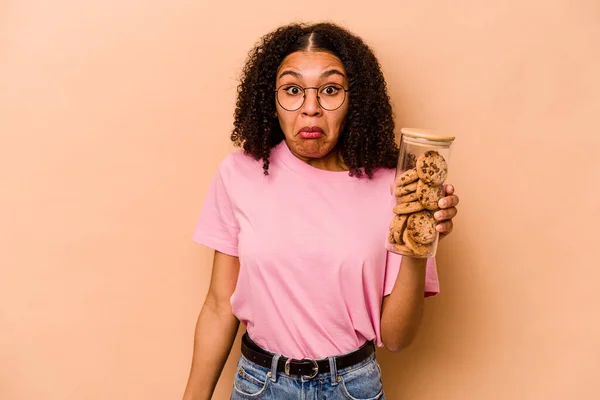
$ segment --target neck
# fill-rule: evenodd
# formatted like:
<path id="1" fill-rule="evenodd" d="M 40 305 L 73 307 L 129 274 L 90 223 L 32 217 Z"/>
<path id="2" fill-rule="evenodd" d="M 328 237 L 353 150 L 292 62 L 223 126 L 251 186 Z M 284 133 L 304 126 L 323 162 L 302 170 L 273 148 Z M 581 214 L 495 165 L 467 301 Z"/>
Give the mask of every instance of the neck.
<path id="1" fill-rule="evenodd" d="M 297 158 L 315 168 L 323 170 L 335 172 L 339 172 L 348 171 L 349 167 L 345 163 L 343 159 L 339 150 L 335 148 L 325 156 L 320 158 L 316 158 L 304 157 L 300 155 L 293 153 Z"/>

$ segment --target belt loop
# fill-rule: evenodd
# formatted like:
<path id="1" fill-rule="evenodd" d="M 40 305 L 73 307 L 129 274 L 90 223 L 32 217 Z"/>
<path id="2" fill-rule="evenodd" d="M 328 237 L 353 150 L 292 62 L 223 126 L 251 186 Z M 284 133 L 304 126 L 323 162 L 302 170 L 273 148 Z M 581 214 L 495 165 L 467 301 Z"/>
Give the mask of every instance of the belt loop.
<path id="1" fill-rule="evenodd" d="M 338 383 L 337 369 L 335 356 L 330 356 L 328 358 L 330 369 L 332 386 L 336 386 Z"/>
<path id="2" fill-rule="evenodd" d="M 281 356 L 280 354 L 275 353 L 273 356 L 271 366 L 271 376 L 270 378 L 272 382 L 276 382 L 277 372 L 278 362 Z"/>

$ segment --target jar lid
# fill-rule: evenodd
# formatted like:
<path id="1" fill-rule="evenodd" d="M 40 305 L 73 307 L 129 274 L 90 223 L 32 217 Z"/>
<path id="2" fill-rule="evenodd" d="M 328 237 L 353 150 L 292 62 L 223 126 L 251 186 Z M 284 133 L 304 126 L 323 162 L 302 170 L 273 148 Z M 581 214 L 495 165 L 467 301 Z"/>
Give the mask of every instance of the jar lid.
<path id="1" fill-rule="evenodd" d="M 435 131 L 422 129 L 408 128 L 401 128 L 400 132 L 404 135 L 410 137 L 424 139 L 431 141 L 440 142 L 452 142 L 456 139 L 454 136 L 440 135 Z"/>

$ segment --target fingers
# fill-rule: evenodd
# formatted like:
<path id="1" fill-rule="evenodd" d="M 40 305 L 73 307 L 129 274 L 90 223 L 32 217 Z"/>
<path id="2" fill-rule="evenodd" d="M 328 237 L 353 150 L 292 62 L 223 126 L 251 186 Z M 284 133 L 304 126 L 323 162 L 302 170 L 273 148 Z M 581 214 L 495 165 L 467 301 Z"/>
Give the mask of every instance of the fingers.
<path id="1" fill-rule="evenodd" d="M 447 194 L 450 195 L 454 194 L 454 192 L 455 190 L 453 185 L 449 184 L 445 184 L 444 186 L 446 195 Z"/>
<path id="2" fill-rule="evenodd" d="M 449 234 L 453 229 L 453 222 L 450 220 L 439 223 L 439 224 L 436 225 L 436 229 L 440 234 L 445 235 Z"/>
<path id="3" fill-rule="evenodd" d="M 434 213 L 434 218 L 440 222 L 436 225 L 436 229 L 440 234 L 440 239 L 446 236 L 453 231 L 453 224 L 452 219 L 456 216 L 458 211 L 456 207 L 459 203 L 459 198 L 455 194 L 455 189 L 453 185 L 447 184 L 444 187 L 447 196 L 439 200 L 438 204 L 441 209 Z"/>
<path id="4" fill-rule="evenodd" d="M 442 209 L 454 207 L 458 205 L 459 204 L 459 200 L 458 196 L 454 195 L 450 195 L 443 198 L 439 200 L 438 205 Z"/>
<path id="5" fill-rule="evenodd" d="M 457 215 L 458 209 L 454 207 L 451 208 L 437 211 L 434 214 L 434 218 L 438 221 L 442 221 L 449 220 L 453 218 Z"/>

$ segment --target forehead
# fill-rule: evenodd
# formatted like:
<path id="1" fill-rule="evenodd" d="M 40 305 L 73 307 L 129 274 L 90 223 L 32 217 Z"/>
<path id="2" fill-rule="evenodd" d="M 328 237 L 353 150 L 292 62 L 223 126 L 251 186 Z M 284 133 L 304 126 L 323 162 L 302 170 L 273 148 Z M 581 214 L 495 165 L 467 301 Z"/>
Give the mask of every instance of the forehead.
<path id="1" fill-rule="evenodd" d="M 277 72 L 278 80 L 281 73 L 289 70 L 297 72 L 304 77 L 319 77 L 323 72 L 334 69 L 338 70 L 346 76 L 346 71 L 340 59 L 332 53 L 320 51 L 298 51 L 287 56 L 280 65 Z"/>

